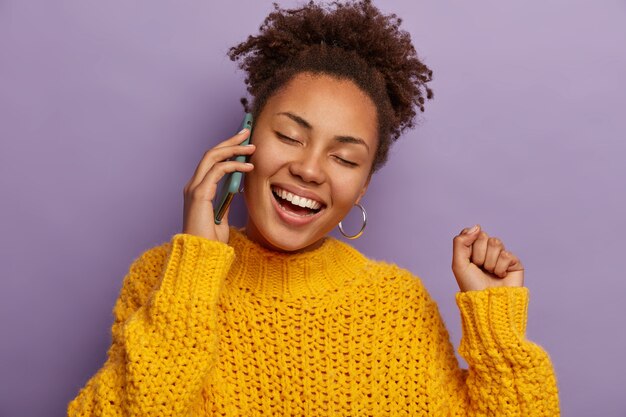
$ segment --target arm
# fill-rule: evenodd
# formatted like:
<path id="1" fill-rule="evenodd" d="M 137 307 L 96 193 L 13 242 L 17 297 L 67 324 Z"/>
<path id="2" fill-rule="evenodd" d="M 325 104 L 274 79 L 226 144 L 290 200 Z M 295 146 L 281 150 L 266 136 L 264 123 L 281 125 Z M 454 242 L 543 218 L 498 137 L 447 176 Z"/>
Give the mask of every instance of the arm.
<path id="1" fill-rule="evenodd" d="M 527 317 L 528 289 L 524 287 L 524 268 L 519 258 L 505 248 L 503 242 L 498 238 L 489 236 L 478 224 L 471 228 L 465 228 L 453 240 L 452 269 L 461 292 L 455 297 L 462 317 L 463 333 L 459 353 L 467 360 L 469 367 L 466 382 L 468 397 L 468 410 L 470 415 L 559 416 L 558 392 L 554 372 L 548 355 L 538 346 L 525 339 Z"/>
<path id="2" fill-rule="evenodd" d="M 226 244 L 187 234 L 176 234 L 170 243 L 147 251 L 130 267 L 114 309 L 115 320 L 112 329 L 112 342 L 106 363 L 86 384 L 68 406 L 68 416 L 171 416 L 186 415 L 199 392 L 204 378 L 214 363 L 217 351 L 216 306 L 220 289 L 234 257 L 234 250 Z"/>
<path id="3" fill-rule="evenodd" d="M 462 319 L 463 332 L 459 352 L 466 360 L 469 366 L 467 384 L 472 415 L 559 416 L 558 392 L 555 374 L 548 354 L 539 346 L 525 339 L 529 293 L 526 287 L 502 287 L 479 291 L 459 292 L 456 296 Z"/>
<path id="4" fill-rule="evenodd" d="M 431 390 L 436 399 L 432 402 L 442 405 L 436 410 L 435 415 L 476 416 L 559 416 L 558 392 L 555 377 L 549 357 L 541 347 L 525 339 L 527 314 L 528 292 L 527 288 L 494 288 L 478 291 L 460 292 L 455 296 L 462 317 L 463 332 L 459 352 L 468 362 L 469 370 L 460 369 L 444 323 L 436 305 L 420 283 L 416 292 L 421 294 L 421 314 L 425 329 L 432 335 L 427 342 L 429 374 L 434 380 Z M 420 338 L 428 338 L 422 333 Z"/>

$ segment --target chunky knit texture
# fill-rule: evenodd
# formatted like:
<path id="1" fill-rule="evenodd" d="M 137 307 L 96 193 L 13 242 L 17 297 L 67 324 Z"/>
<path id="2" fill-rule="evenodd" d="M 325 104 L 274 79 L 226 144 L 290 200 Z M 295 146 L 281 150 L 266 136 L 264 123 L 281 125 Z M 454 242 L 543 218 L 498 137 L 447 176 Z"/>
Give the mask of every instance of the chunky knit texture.
<path id="1" fill-rule="evenodd" d="M 557 384 L 548 355 L 537 345 L 525 340 L 528 298 L 527 288 L 500 288 L 456 294 L 464 328 L 459 352 L 469 363 L 469 370 L 461 370 L 437 307 L 417 277 L 395 265 L 367 259 L 349 245 L 328 237 L 319 249 L 294 256 L 269 251 L 248 240 L 244 234 L 232 227 L 229 245 L 186 234 L 175 234 L 170 241 L 143 253 L 130 267 L 115 306 L 111 345 L 105 365 L 91 378 L 68 407 L 68 416 L 266 416 L 283 415 L 340 416 L 559 416 Z"/>

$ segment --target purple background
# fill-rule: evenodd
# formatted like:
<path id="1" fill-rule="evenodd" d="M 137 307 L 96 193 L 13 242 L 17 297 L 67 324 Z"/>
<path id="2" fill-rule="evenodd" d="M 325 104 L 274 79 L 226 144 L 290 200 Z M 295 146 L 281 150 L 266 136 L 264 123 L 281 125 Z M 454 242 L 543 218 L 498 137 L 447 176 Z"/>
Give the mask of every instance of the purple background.
<path id="1" fill-rule="evenodd" d="M 626 1 L 530 1 L 511 4 L 483 0 L 470 2 L 378 1 L 380 9 L 400 15 L 420 55 L 434 71 L 435 100 L 429 103 L 418 128 L 405 134 L 393 149 L 389 164 L 375 176 L 364 202 L 370 216 L 367 230 L 355 246 L 370 257 L 398 263 L 421 277 L 439 305 L 456 348 L 460 339 L 460 319 L 453 297 L 458 288 L 450 268 L 452 237 L 464 227 L 478 222 L 524 261 L 531 297 L 527 336 L 550 352 L 558 376 L 563 416 L 626 416 L 626 353 L 624 256 L 626 199 L 626 144 Z M 239 99 L 244 92 L 243 75 L 226 56 L 227 49 L 256 30 L 271 7 L 270 1 L 220 1 L 0 1 L 0 285 L 0 416 L 63 416 L 68 402 L 104 362 L 110 339 L 112 308 L 132 259 L 182 230 L 182 191 L 205 150 L 234 133 L 242 114 Z M 241 203 L 234 224 L 243 225 Z"/>

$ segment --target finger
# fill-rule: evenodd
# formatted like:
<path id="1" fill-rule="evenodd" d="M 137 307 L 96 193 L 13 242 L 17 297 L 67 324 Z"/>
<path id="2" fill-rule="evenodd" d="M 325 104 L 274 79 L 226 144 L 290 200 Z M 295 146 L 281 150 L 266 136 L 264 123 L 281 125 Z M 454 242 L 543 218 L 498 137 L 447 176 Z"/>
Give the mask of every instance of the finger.
<path id="1" fill-rule="evenodd" d="M 242 155 L 251 155 L 255 150 L 255 145 L 249 145 L 245 146 L 239 145 L 232 145 L 219 148 L 213 148 L 205 153 L 202 159 L 199 163 L 188 185 L 188 188 L 193 189 L 201 182 L 208 172 L 216 163 L 227 160 L 235 156 Z"/>
<path id="2" fill-rule="evenodd" d="M 461 230 L 459 234 L 460 235 L 465 235 L 469 234 L 472 235 L 478 231 L 481 227 L 479 224 L 477 224 L 471 227 L 466 227 Z M 471 230 L 471 234 L 470 232 Z"/>
<path id="3" fill-rule="evenodd" d="M 520 260 L 514 255 L 513 254 L 514 258 L 513 260 L 510 264 L 507 269 L 507 272 L 522 271 L 524 270 L 524 267 Z"/>
<path id="4" fill-rule="evenodd" d="M 475 265 L 480 266 L 484 264 L 486 257 L 487 248 L 487 244 L 489 236 L 486 232 L 482 231 L 478 234 L 478 237 L 473 244 L 472 249 L 472 255 L 471 260 Z"/>
<path id="5" fill-rule="evenodd" d="M 481 226 L 477 225 L 473 228 L 464 228 L 459 235 L 455 236 L 453 240 L 453 252 L 452 267 L 453 271 L 462 271 L 468 266 L 471 255 L 472 245 L 478 236 L 478 232 Z"/>
<path id="6" fill-rule="evenodd" d="M 493 273 L 498 276 L 502 278 L 506 277 L 509 268 L 513 263 L 517 261 L 517 259 L 510 251 L 502 250 L 497 260 Z"/>
<path id="7" fill-rule="evenodd" d="M 201 182 L 196 188 L 195 191 L 197 195 L 204 199 L 213 200 L 217 191 L 217 184 L 225 175 L 236 171 L 245 172 L 249 172 L 254 169 L 254 164 L 236 161 L 226 161 L 215 164 L 209 171 Z"/>
<path id="8" fill-rule="evenodd" d="M 501 240 L 495 237 L 489 237 L 487 243 L 487 249 L 485 259 L 483 266 L 484 269 L 490 272 L 493 272 L 497 262 L 499 256 L 501 251 L 504 250 L 504 246 L 501 241 Z"/>
<path id="9" fill-rule="evenodd" d="M 217 147 L 207 150 L 199 163 L 198 168 L 204 172 L 208 171 L 214 163 L 229 159 L 239 155 L 249 155 L 253 153 L 256 148 L 253 144 L 244 145 L 236 144 L 227 146 Z"/>
<path id="10" fill-rule="evenodd" d="M 213 148 L 220 148 L 222 147 L 236 145 L 242 143 L 248 136 L 251 130 L 247 129 L 243 129 L 243 130 L 229 138 L 221 142 Z"/>
<path id="11" fill-rule="evenodd" d="M 242 146 L 241 143 L 247 138 L 250 133 L 249 129 L 245 128 L 236 134 L 226 140 L 221 142 L 217 145 L 205 152 L 192 178 L 189 182 L 186 187 L 189 187 L 193 185 L 197 184 L 196 177 L 203 177 L 210 167 L 206 167 L 206 164 L 203 164 L 203 162 L 208 155 L 212 153 L 215 149 L 222 148 L 230 146 Z M 254 150 L 254 145 L 248 144 L 253 146 L 250 148 Z"/>

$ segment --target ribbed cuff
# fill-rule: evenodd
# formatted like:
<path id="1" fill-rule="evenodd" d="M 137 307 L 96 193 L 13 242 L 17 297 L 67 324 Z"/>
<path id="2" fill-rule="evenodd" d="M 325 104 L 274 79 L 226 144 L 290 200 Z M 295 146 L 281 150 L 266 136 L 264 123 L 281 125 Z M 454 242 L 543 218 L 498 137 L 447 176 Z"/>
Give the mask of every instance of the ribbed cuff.
<path id="1" fill-rule="evenodd" d="M 171 251 L 168 256 L 161 281 L 159 287 L 154 295 L 153 303 L 154 313 L 159 314 L 173 314 L 179 317 L 183 313 L 214 306 L 217 301 L 222 284 L 234 258 L 234 249 L 227 244 L 193 235 L 180 233 L 173 236 L 171 240 Z"/>
<path id="2" fill-rule="evenodd" d="M 522 344 L 525 343 L 525 338 L 529 292 L 526 287 L 500 287 L 477 291 L 458 292 L 456 296 L 456 301 L 460 311 L 463 329 L 463 333 L 459 349 L 459 353 L 470 363 L 491 362 L 496 361 L 517 362 L 516 355 L 523 350 Z"/>

